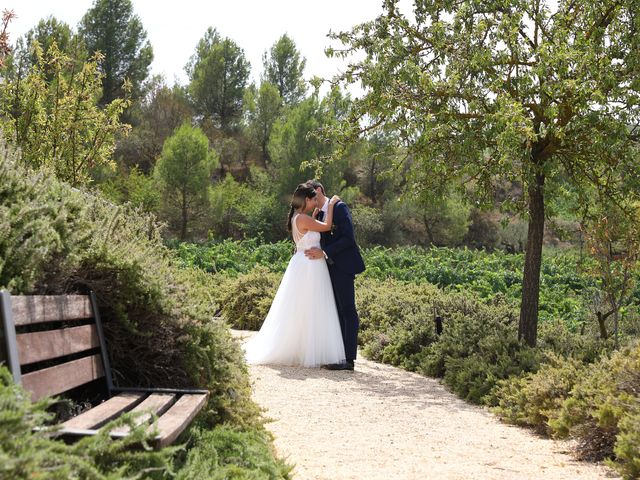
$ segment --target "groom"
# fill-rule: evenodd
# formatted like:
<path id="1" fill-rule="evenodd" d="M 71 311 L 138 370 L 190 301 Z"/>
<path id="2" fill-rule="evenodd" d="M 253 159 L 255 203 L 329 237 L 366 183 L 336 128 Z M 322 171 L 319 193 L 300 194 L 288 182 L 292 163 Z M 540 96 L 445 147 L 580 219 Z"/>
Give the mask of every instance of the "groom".
<path id="1" fill-rule="evenodd" d="M 335 296 L 346 356 L 346 363 L 332 364 L 325 366 L 331 370 L 353 370 L 356 357 L 359 320 L 355 303 L 355 290 L 354 285 L 355 275 L 364 271 L 365 266 L 355 239 L 351 215 L 345 203 L 341 201 L 334 206 L 332 231 L 321 233 L 321 248 L 314 247 L 305 251 L 305 255 L 312 259 L 326 259 Z M 316 190 L 317 207 L 320 211 L 317 220 L 323 220 L 327 213 L 329 202 L 322 184 L 314 179 L 306 182 Z"/>

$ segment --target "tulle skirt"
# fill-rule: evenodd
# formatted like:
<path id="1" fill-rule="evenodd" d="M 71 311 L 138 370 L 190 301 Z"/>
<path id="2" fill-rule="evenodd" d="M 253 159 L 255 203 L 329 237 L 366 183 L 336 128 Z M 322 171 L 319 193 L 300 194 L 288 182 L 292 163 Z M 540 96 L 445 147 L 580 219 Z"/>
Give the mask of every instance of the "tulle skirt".
<path id="1" fill-rule="evenodd" d="M 337 310 L 328 269 L 325 261 L 308 259 L 302 251 L 294 255 L 290 261 L 269 311 L 259 332 L 243 346 L 247 362 L 251 364 L 268 364 L 313 367 L 345 361 L 345 354 Z"/>

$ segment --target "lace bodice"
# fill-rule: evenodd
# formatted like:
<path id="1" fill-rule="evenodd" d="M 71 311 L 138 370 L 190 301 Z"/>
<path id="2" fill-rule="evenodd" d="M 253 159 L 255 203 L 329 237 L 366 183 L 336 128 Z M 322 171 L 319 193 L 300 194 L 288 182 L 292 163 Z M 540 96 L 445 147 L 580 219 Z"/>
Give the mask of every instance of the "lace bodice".
<path id="1" fill-rule="evenodd" d="M 307 231 L 305 234 L 301 234 L 297 227 L 297 219 L 300 214 L 295 214 L 292 219 L 292 235 L 294 242 L 296 246 L 297 252 L 303 251 L 306 249 L 313 247 L 320 247 L 320 232 Z"/>

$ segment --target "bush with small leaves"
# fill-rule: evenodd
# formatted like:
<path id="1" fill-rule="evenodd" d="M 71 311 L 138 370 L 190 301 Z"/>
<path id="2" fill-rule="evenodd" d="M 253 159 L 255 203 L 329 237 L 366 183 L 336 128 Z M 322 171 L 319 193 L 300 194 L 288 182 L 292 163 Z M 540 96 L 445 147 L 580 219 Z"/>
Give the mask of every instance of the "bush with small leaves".
<path id="1" fill-rule="evenodd" d="M 579 441 L 579 453 L 582 458 L 597 460 L 614 457 L 618 441 L 621 455 L 618 459 L 621 471 L 626 472 L 633 471 L 637 472 L 637 459 L 633 452 L 640 451 L 639 437 L 628 429 L 637 423 L 637 417 L 640 413 L 640 343 L 636 342 L 589 366 L 573 387 L 571 394 L 563 403 L 557 418 L 549 422 L 554 434 L 561 436 L 571 436 Z"/>
<path id="2" fill-rule="evenodd" d="M 262 267 L 257 267 L 249 273 L 241 275 L 224 283 L 221 288 L 220 304 L 223 318 L 234 328 L 248 330 L 259 330 L 268 312 L 282 277 L 280 273 L 272 273 Z"/>
<path id="3" fill-rule="evenodd" d="M 569 397 L 573 387 L 585 370 L 587 366 L 579 360 L 569 359 L 549 352 L 537 372 L 530 372 L 520 376 L 513 376 L 505 380 L 500 380 L 491 394 L 497 406 L 492 410 L 510 423 L 534 427 L 539 433 L 552 434 L 548 422 L 557 418 L 559 410 L 565 399 Z"/>
<path id="4" fill-rule="evenodd" d="M 86 204 L 80 192 L 57 180 L 45 170 L 35 173 L 20 165 L 17 159 L 18 155 L 12 148 L 0 140 L 0 287 L 15 293 L 33 292 L 37 285 L 41 287 L 48 282 L 47 278 L 56 274 L 67 275 L 79 263 L 81 250 L 87 247 L 91 229 L 85 215 Z"/>
<path id="5" fill-rule="evenodd" d="M 270 437 L 267 433 L 254 430 L 239 430 L 226 426 L 221 426 L 213 430 L 193 429 L 191 441 L 198 447 L 189 450 L 175 480 L 187 480 L 205 478 L 212 480 L 243 479 L 288 479 L 292 468 L 281 460 L 275 460 L 269 446 Z"/>
<path id="6" fill-rule="evenodd" d="M 14 384 L 12 376 L 6 367 L 0 365 L 0 441 L 0 478 L 12 479 L 45 478 L 53 480 L 65 480 L 71 478 L 89 478 L 98 480 L 135 479 L 145 472 L 145 478 L 154 479 L 169 478 L 176 449 L 171 447 L 156 451 L 148 447 L 154 435 L 143 425 L 136 425 L 130 413 L 109 424 L 100 435 L 85 437 L 71 446 L 50 436 L 53 427 L 46 426 L 52 416 L 45 410 L 54 402 L 50 399 L 45 399 L 33 404 L 29 399 L 29 395 L 19 386 Z M 113 427 L 127 425 L 131 428 L 130 435 L 122 439 L 112 440 L 107 434 Z M 131 448 L 136 446 L 145 446 L 148 448 Z"/>

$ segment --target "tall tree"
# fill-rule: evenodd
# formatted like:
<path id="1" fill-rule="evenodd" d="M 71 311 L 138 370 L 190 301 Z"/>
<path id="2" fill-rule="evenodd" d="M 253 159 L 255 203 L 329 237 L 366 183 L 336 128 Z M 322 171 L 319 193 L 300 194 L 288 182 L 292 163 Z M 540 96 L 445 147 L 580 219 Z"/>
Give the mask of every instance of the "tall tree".
<path id="1" fill-rule="evenodd" d="M 164 201 L 171 223 L 177 225 L 182 240 L 186 240 L 190 222 L 204 213 L 207 205 L 208 191 L 211 176 L 218 160 L 217 155 L 209 147 L 209 143 L 205 134 L 198 128 L 185 123 L 170 137 L 166 140 L 161 156 L 156 165 L 154 174 L 160 183 Z"/>
<path id="2" fill-rule="evenodd" d="M 264 79 L 277 87 L 281 97 L 286 105 L 291 105 L 297 103 L 302 100 L 306 92 L 306 85 L 303 76 L 306 64 L 306 60 L 297 49 L 293 40 L 285 33 L 271 48 L 269 51 L 263 54 Z"/>
<path id="3" fill-rule="evenodd" d="M 268 82 L 262 82 L 258 90 L 253 84 L 246 90 L 244 99 L 245 117 L 247 124 L 248 135 L 252 141 L 260 150 L 264 166 L 266 167 L 270 161 L 268 149 L 268 144 L 271 134 L 273 126 L 280 113 L 281 107 L 281 98 L 276 87 Z"/>
<path id="4" fill-rule="evenodd" d="M 195 54 L 191 58 L 186 69 L 190 79 L 189 91 L 193 98 L 196 109 L 199 113 L 225 131 L 232 129 L 242 114 L 242 107 L 243 95 L 250 71 L 250 63 L 246 60 L 244 52 L 233 40 L 221 37 L 217 30 L 210 27 L 197 45 Z"/>
<path id="5" fill-rule="evenodd" d="M 620 192 L 619 173 L 636 174 L 640 163 L 631 145 L 638 140 L 640 117 L 640 2 L 636 0 L 606 0 L 595 2 L 528 0 L 443 2 L 439 0 L 415 1 L 413 19 L 400 12 L 397 0 L 384 1 L 385 13 L 375 20 L 334 36 L 344 43 L 344 50 L 328 52 L 337 55 L 364 54 L 363 59 L 353 63 L 341 78 L 348 83 L 361 82 L 367 93 L 355 103 L 352 117 L 332 132 L 347 139 L 365 129 L 396 130 L 398 142 L 407 145 L 409 153 L 416 158 L 412 185 L 423 191 L 443 191 L 443 179 L 471 182 L 479 192 L 490 195 L 496 181 L 511 180 L 522 183 L 524 195 L 514 205 L 527 217 L 528 228 L 519 329 L 519 336 L 534 346 L 537 338 L 539 288 L 546 197 L 559 173 L 563 173 L 583 193 L 594 187 L 612 197 Z M 366 116 L 369 120 L 366 126 L 359 122 Z"/>
<path id="6" fill-rule="evenodd" d="M 327 128 L 343 116 L 349 98 L 344 96 L 339 89 L 334 88 L 323 98 L 319 100 L 317 92 L 290 109 L 275 122 L 268 147 L 272 161 L 270 172 L 273 178 L 275 191 L 282 197 L 290 196 L 299 182 L 313 177 L 315 173 L 310 163 L 314 158 L 331 156 L 334 148 L 333 143 L 323 141 L 313 134 L 316 130 Z M 350 159 L 349 154 L 344 154 L 337 161 L 324 165 L 319 176 L 328 192 L 339 193 Z"/>
<path id="7" fill-rule="evenodd" d="M 95 0 L 93 7 L 89 9 L 82 19 L 79 26 L 79 32 L 84 40 L 90 54 L 100 51 L 103 57 L 100 66 L 103 73 L 103 94 L 100 101 L 101 105 L 105 105 L 117 98 L 123 98 L 125 94 L 125 80 L 131 84 L 131 90 L 130 94 L 133 100 L 141 96 L 142 85 L 149 73 L 149 67 L 153 59 L 153 51 L 139 17 L 133 13 L 133 8 L 131 0 Z"/>

